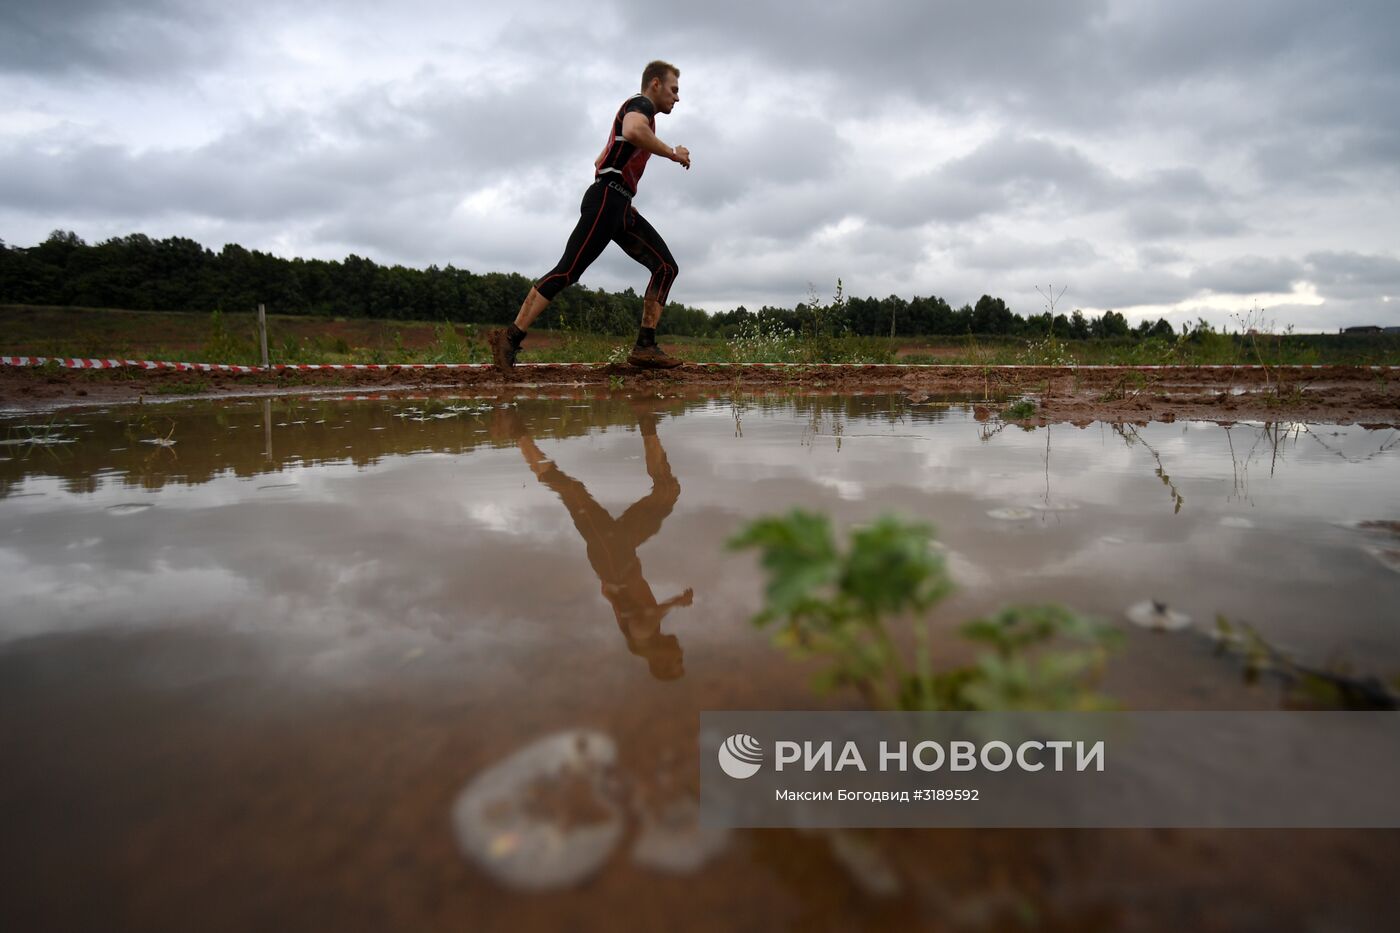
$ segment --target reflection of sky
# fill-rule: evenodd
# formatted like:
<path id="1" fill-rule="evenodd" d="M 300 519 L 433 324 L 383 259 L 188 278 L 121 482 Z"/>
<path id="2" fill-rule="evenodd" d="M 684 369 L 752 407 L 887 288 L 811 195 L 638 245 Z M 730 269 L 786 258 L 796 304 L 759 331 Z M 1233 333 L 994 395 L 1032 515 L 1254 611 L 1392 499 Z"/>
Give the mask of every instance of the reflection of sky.
<path id="1" fill-rule="evenodd" d="M 960 407 L 933 421 L 914 413 L 895 421 L 755 408 L 743 413 L 740 437 L 728 401 L 661 418 L 659 435 L 682 491 L 674 511 L 638 553 L 648 582 L 660 600 L 694 586 L 695 604 L 669 615 L 664 628 L 679 635 L 688 656 L 753 636 L 745 624 L 759 593 L 754 556 L 727 554 L 722 543 L 748 518 L 798 507 L 826 511 L 845 527 L 889 510 L 936 524 L 961 590 L 951 605 L 965 615 L 1008 601 L 1056 600 L 1108 617 L 1147 595 L 1171 602 L 1206 623 L 1219 611 L 1316 653 L 1378 658 L 1400 668 L 1391 607 L 1400 603 L 1400 579 L 1362 549 L 1387 540 L 1346 525 L 1357 520 L 1400 518 L 1395 432 L 1331 426 L 1298 427 L 1274 443 L 1261 424 L 1158 423 L 1126 431 L 1132 444 L 1108 425 L 1003 430 L 991 437 Z M 22 477 L 0 504 L 0 582 L 6 594 L 1 639 L 105 628 L 215 626 L 298 644 L 313 671 L 355 671 L 368 660 L 445 651 L 482 677 L 507 677 L 560 650 L 625 658 L 625 648 L 565 507 L 531 473 L 518 450 L 506 445 L 451 453 L 391 454 L 367 466 L 338 462 L 240 478 L 226 472 L 202 484 L 141 490 L 99 474 L 93 493 L 68 492 L 64 481 L 38 474 Z M 538 439 L 542 451 L 616 517 L 650 487 L 637 428 L 615 425 L 580 436 Z M 1009 506 L 1036 510 L 1023 521 L 998 521 L 987 512 Z M 520 409 L 534 428 L 551 417 L 547 402 Z M 1179 513 L 1158 465 L 1183 499 Z"/>

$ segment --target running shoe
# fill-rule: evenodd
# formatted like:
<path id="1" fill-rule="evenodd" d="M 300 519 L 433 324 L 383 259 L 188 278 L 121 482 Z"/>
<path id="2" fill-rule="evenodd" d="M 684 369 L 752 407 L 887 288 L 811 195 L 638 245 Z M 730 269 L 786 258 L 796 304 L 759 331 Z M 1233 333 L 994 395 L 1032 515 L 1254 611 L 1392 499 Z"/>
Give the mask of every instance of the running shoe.
<path id="1" fill-rule="evenodd" d="M 495 364 L 498 369 L 504 372 L 515 366 L 519 350 L 519 346 L 511 341 L 506 329 L 502 328 L 491 331 L 488 335 L 487 339 L 492 351 Z"/>
<path id="2" fill-rule="evenodd" d="M 667 354 L 658 346 L 653 345 L 648 347 L 634 347 L 627 358 L 628 364 L 638 368 L 661 369 L 669 369 L 681 366 L 682 361 Z"/>

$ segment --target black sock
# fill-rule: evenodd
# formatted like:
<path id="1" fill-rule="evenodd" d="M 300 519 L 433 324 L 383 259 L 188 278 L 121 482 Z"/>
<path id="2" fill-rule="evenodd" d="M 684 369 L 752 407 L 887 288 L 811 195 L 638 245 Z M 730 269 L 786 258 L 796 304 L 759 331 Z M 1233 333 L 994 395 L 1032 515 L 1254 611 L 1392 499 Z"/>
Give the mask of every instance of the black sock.
<path id="1" fill-rule="evenodd" d="M 512 322 L 508 327 L 506 331 L 508 338 L 512 344 L 518 347 L 523 341 L 526 335 L 525 331 L 521 330 Z"/>
<path id="2" fill-rule="evenodd" d="M 642 326 L 639 331 L 639 335 L 636 342 L 636 346 L 640 348 L 656 346 L 655 328 Z"/>

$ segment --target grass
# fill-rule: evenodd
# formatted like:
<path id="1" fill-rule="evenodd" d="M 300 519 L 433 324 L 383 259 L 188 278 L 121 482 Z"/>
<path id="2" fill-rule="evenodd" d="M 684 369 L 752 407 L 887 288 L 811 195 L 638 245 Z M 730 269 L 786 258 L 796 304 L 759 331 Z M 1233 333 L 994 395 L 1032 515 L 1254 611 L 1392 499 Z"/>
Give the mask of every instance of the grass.
<path id="1" fill-rule="evenodd" d="M 728 339 L 665 335 L 663 318 L 661 343 L 672 354 L 697 363 L 902 363 L 991 367 L 1002 365 L 1268 365 L 1400 365 L 1400 338 L 1393 335 L 1272 334 L 1232 335 L 1209 333 L 1174 340 L 1118 338 L 1099 340 L 973 335 L 887 338 L 825 333 L 799 334 L 779 328 L 753 328 Z M 16 306 L 0 306 L 0 354 L 32 356 L 147 359 L 256 365 L 261 361 L 254 313 L 205 314 Z M 489 326 L 431 322 L 268 315 L 269 351 L 273 363 L 484 363 L 491 358 L 484 339 Z M 548 331 L 534 329 L 522 350 L 522 362 L 615 362 L 626 354 L 634 335 L 601 335 L 571 330 Z"/>
<path id="2" fill-rule="evenodd" d="M 162 383 L 158 384 L 151 390 L 153 395 L 190 395 L 203 393 L 209 390 L 210 386 L 208 381 L 199 378 L 180 382 Z"/>
<path id="3" fill-rule="evenodd" d="M 999 417 L 1005 421 L 1024 421 L 1036 416 L 1036 406 L 1034 402 L 1028 399 L 1022 399 L 1011 404 L 1000 413 Z"/>

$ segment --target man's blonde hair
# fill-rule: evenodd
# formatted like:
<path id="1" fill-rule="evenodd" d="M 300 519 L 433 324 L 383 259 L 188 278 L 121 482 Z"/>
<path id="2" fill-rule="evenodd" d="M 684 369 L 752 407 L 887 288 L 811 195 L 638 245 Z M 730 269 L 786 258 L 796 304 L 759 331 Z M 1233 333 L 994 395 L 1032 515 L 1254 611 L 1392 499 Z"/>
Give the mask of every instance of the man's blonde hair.
<path id="1" fill-rule="evenodd" d="M 659 60 L 651 61 L 643 70 L 641 82 L 641 90 L 645 91 L 653 79 L 659 79 L 664 82 L 667 74 L 674 74 L 678 78 L 680 74 L 679 69 L 667 62 Z"/>

